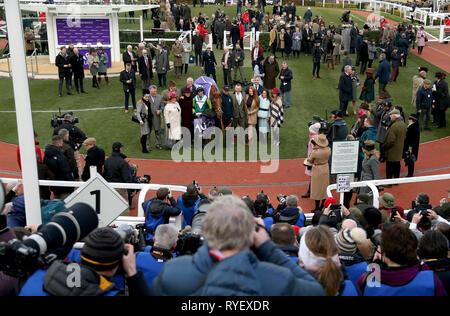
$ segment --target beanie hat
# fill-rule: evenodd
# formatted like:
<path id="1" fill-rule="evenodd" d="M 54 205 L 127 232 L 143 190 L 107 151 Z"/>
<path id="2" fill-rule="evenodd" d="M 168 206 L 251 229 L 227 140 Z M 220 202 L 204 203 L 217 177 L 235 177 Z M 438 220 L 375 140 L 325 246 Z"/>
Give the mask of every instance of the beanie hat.
<path id="1" fill-rule="evenodd" d="M 339 249 L 339 252 L 349 254 L 353 254 L 357 252 L 357 243 L 363 243 L 367 238 L 366 233 L 363 229 L 359 228 L 355 228 L 351 230 L 347 229 L 341 230 L 337 235 L 336 233 L 335 240 L 337 245 Z"/>
<path id="2" fill-rule="evenodd" d="M 363 212 L 363 216 L 369 226 L 375 227 L 379 225 L 382 221 L 382 217 L 381 213 L 377 208 L 373 207 L 369 207 Z"/>
<path id="3" fill-rule="evenodd" d="M 119 234 L 111 228 L 107 227 L 99 228 L 93 231 L 89 234 L 81 251 L 81 255 L 82 263 L 91 267 L 98 271 L 107 271 L 113 269 L 119 265 L 124 254 L 125 247 L 124 246 L 124 242 Z"/>
<path id="4" fill-rule="evenodd" d="M 332 204 L 336 204 L 336 200 L 332 197 L 328 197 L 325 201 L 324 203 L 324 207 L 326 208 L 330 205 Z"/>

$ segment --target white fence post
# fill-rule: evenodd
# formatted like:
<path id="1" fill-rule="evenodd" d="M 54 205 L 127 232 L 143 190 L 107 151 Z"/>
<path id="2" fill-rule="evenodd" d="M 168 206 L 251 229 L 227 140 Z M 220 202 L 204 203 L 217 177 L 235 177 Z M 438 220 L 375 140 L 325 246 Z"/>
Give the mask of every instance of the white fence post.
<path id="1" fill-rule="evenodd" d="M 141 14 L 140 19 L 140 32 L 141 42 L 144 41 L 144 36 L 143 21 L 143 17 Z"/>

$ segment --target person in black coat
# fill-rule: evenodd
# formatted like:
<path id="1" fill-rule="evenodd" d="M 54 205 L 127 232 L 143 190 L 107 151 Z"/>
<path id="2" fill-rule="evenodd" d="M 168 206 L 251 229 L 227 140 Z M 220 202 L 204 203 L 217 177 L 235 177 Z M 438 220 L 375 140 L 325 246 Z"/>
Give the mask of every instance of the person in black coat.
<path id="1" fill-rule="evenodd" d="M 236 43 L 238 43 L 240 39 L 240 31 L 239 27 L 236 22 L 233 22 L 232 27 L 230 32 L 230 36 L 232 40 L 233 50 L 236 48 Z"/>
<path id="2" fill-rule="evenodd" d="M 150 56 L 147 52 L 147 50 L 143 50 L 142 52 L 142 56 L 138 58 L 138 62 L 139 72 L 141 79 L 141 84 L 143 95 L 149 93 L 150 81 L 152 78 L 153 80 L 152 60 L 151 53 Z"/>
<path id="3" fill-rule="evenodd" d="M 123 62 L 124 62 L 124 66 L 126 69 L 126 64 L 129 63 L 131 64 L 135 72 L 137 71 L 137 67 L 136 60 L 137 62 L 137 57 L 136 53 L 132 50 L 132 46 L 130 45 L 127 46 L 127 51 L 124 52 L 122 56 Z"/>
<path id="4" fill-rule="evenodd" d="M 414 113 L 409 116 L 408 120 L 409 124 L 407 128 L 406 137 L 404 143 L 404 153 L 403 157 L 405 161 L 405 164 L 408 168 L 408 173 L 407 177 L 414 177 L 414 168 L 415 162 L 418 157 L 420 138 L 420 129 L 418 121 L 418 115 Z"/>
<path id="5" fill-rule="evenodd" d="M 399 39 L 398 44 L 398 48 L 400 53 L 403 53 L 403 62 L 402 66 L 405 67 L 406 67 L 408 51 L 410 45 L 405 33 L 402 33 L 402 37 Z"/>
<path id="6" fill-rule="evenodd" d="M 136 83 L 136 79 L 135 72 L 130 63 L 128 63 L 125 70 L 123 70 L 120 74 L 120 81 L 122 82 L 125 95 L 125 113 L 128 113 L 129 101 L 130 94 L 132 99 L 133 109 L 136 110 L 136 105 L 135 92 L 137 84 Z"/>
<path id="7" fill-rule="evenodd" d="M 368 46 L 368 38 L 363 38 L 363 42 L 361 43 L 360 48 L 359 54 L 360 58 L 359 61 L 361 62 L 360 73 L 362 75 L 364 75 L 367 67 L 367 63 L 369 59 Z"/>
<path id="8" fill-rule="evenodd" d="M 291 90 L 291 80 L 293 79 L 293 75 L 292 70 L 288 68 L 288 66 L 287 62 L 283 62 L 279 77 L 280 81 L 280 89 L 282 101 L 285 108 L 290 108 L 291 98 L 290 94 Z M 286 102 L 284 102 L 285 98 L 285 94 L 286 96 Z"/>
<path id="9" fill-rule="evenodd" d="M 70 64 L 71 63 L 74 76 L 75 86 L 77 93 L 87 93 L 84 89 L 83 83 L 84 77 L 84 56 L 80 55 L 77 48 L 74 48 L 74 53 L 70 60 Z"/>
<path id="10" fill-rule="evenodd" d="M 432 88 L 433 93 L 433 97 L 435 102 L 432 109 L 435 119 L 438 128 L 442 128 L 446 127 L 446 111 L 450 106 L 450 98 L 449 94 L 448 85 L 445 79 L 445 73 L 439 72 L 434 76 L 436 80 Z"/>
<path id="11" fill-rule="evenodd" d="M 352 100 L 353 98 L 353 86 L 351 76 L 352 70 L 352 66 L 348 65 L 344 67 L 344 72 L 341 74 L 338 87 L 339 91 L 340 111 L 342 111 L 343 115 L 348 116 L 347 113 L 346 115 L 347 111 L 348 102 Z"/>
<path id="12" fill-rule="evenodd" d="M 105 154 L 104 150 L 97 146 L 96 145 L 96 138 L 89 138 L 84 141 L 83 145 L 87 148 L 87 154 L 85 158 L 85 166 L 81 177 L 83 181 L 87 181 L 90 177 L 90 166 L 96 166 L 98 174 L 103 175 L 103 168 L 105 160 Z"/>
<path id="13" fill-rule="evenodd" d="M 292 45 L 293 45 L 291 29 L 289 28 L 287 28 L 285 33 L 284 36 L 284 52 L 286 55 L 286 59 L 289 60 L 289 57 L 292 51 Z"/>
<path id="14" fill-rule="evenodd" d="M 43 161 L 44 164 L 47 165 L 50 170 L 55 176 L 55 180 L 66 181 L 75 181 L 75 179 L 67 159 L 63 154 L 61 150 L 63 143 L 63 138 L 57 134 L 52 137 L 52 143 L 45 145 L 45 153 Z M 52 187 L 51 189 L 54 194 L 54 198 L 57 199 L 63 200 L 73 192 L 73 187 Z"/>
<path id="15" fill-rule="evenodd" d="M 216 80 L 217 82 L 216 75 L 216 71 L 217 63 L 215 58 L 214 53 L 211 49 L 211 46 L 208 46 L 206 50 L 203 54 L 202 63 L 202 69 L 205 73 L 205 75 L 209 77 L 211 74 L 215 82 Z"/>
<path id="16" fill-rule="evenodd" d="M 66 47 L 62 47 L 60 52 L 55 59 L 55 64 L 58 68 L 59 84 L 59 97 L 62 97 L 62 88 L 64 80 L 66 80 L 66 87 L 67 93 L 68 95 L 72 95 L 71 91 L 72 73 L 72 66 L 70 63 L 70 59 L 67 53 Z"/>

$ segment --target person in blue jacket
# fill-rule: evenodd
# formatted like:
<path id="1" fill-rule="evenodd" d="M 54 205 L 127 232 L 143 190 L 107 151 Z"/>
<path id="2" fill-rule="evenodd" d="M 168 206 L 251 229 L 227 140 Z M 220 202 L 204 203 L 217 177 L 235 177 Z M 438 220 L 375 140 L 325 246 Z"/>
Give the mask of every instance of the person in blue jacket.
<path id="1" fill-rule="evenodd" d="M 163 187 L 157 190 L 156 198 L 150 200 L 143 203 L 143 207 L 145 216 L 145 223 L 147 230 L 147 239 L 152 239 L 158 225 L 163 224 L 168 224 L 170 217 L 174 217 L 180 215 L 181 211 L 176 201 L 168 188 Z"/>
<path id="2" fill-rule="evenodd" d="M 372 272 L 361 275 L 357 283 L 364 296 L 448 296 L 442 283 L 436 274 L 426 265 L 421 265 L 417 256 L 418 241 L 414 233 L 405 225 L 399 223 L 397 224 L 392 224 L 384 228 L 381 234 L 381 242 L 375 255 L 374 262 L 377 268 Z"/>
<path id="3" fill-rule="evenodd" d="M 81 251 L 81 264 L 58 260 L 52 263 L 47 271 L 40 269 L 30 276 L 19 292 L 19 296 L 123 296 L 124 292 L 119 289 L 114 282 L 114 277 L 121 265 L 126 275 L 129 294 L 131 296 L 148 296 L 150 292 L 142 272 L 136 270 L 136 265 L 135 256 L 132 245 L 128 244 L 124 244 L 122 237 L 111 228 L 107 227 L 95 229 L 89 234 Z M 74 275 L 78 270 L 79 278 Z"/>
<path id="4" fill-rule="evenodd" d="M 399 52 L 398 48 L 396 47 L 394 47 L 392 52 L 391 55 L 391 63 L 392 69 L 391 76 L 389 82 L 391 85 L 393 81 L 395 83 L 399 74 L 399 67 L 401 66 L 401 62 L 403 57 L 403 53 Z"/>
<path id="5" fill-rule="evenodd" d="M 212 203 L 204 218 L 202 232 L 205 242 L 193 256 L 181 256 L 167 262 L 153 283 L 152 292 L 155 295 L 185 296 L 190 295 L 228 296 L 243 295 L 276 296 L 325 295 L 322 287 L 311 275 L 293 262 L 271 241 L 261 219 L 254 218 L 244 202 L 236 197 L 227 195 Z"/>
<path id="6" fill-rule="evenodd" d="M 263 220 L 265 227 L 268 231 L 270 231 L 271 227 L 274 223 L 273 217 L 269 214 L 269 207 L 266 200 L 262 198 L 257 198 L 254 203 L 254 207 L 255 217 L 261 218 Z"/>
<path id="7" fill-rule="evenodd" d="M 375 80 L 379 79 L 379 93 L 383 92 L 381 91 L 386 91 L 386 86 L 389 81 L 390 77 L 391 69 L 390 63 L 386 60 L 386 56 L 383 52 L 381 55 L 380 53 L 380 62 L 375 76 Z"/>
<path id="8" fill-rule="evenodd" d="M 136 267 L 138 271 L 142 271 L 149 287 L 151 290 L 152 283 L 163 267 L 165 263 L 173 258 L 174 256 L 173 252 L 177 245 L 178 233 L 175 227 L 170 224 L 164 224 L 157 227 L 154 238 L 154 244 L 149 253 L 147 252 L 139 252 L 136 256 Z"/>
<path id="9" fill-rule="evenodd" d="M 354 223 L 354 227 L 341 229 L 335 237 L 336 243 L 339 249 L 339 258 L 341 263 L 345 266 L 349 279 L 356 284 L 360 276 L 367 271 L 367 267 L 368 265 L 363 256 L 360 252 L 358 248 L 358 244 L 364 244 L 367 239 L 366 233 L 363 229 L 356 227 L 356 223 L 351 220 L 345 220 L 343 223 L 343 228 L 346 221 L 350 221 Z"/>
<path id="10" fill-rule="evenodd" d="M 286 197 L 286 207 L 278 212 L 279 216 L 275 213 L 274 218 L 276 217 L 275 222 L 285 222 L 299 227 L 303 227 L 305 223 L 305 217 L 298 205 L 298 197 L 294 195 L 290 195 Z"/>
<path id="11" fill-rule="evenodd" d="M 272 225 L 270 230 L 271 240 L 287 255 L 289 259 L 293 260 L 296 264 L 298 261 L 298 253 L 299 249 L 298 244 L 296 237 L 295 231 L 292 226 L 286 223 L 279 223 Z"/>
<path id="12" fill-rule="evenodd" d="M 300 242 L 299 253 L 299 265 L 312 274 L 323 287 L 327 296 L 360 296 L 360 291 L 356 286 L 349 278 L 345 268 L 340 262 L 338 253 L 339 249 L 336 244 L 334 236 L 330 228 L 324 225 L 319 225 L 308 230 L 302 238 Z"/>
<path id="13" fill-rule="evenodd" d="M 177 199 L 177 203 L 183 215 L 184 219 L 184 226 L 191 225 L 193 215 L 197 211 L 199 203 L 201 199 L 207 199 L 206 195 L 201 192 L 201 189 L 194 184 L 189 184 L 185 193 Z"/>

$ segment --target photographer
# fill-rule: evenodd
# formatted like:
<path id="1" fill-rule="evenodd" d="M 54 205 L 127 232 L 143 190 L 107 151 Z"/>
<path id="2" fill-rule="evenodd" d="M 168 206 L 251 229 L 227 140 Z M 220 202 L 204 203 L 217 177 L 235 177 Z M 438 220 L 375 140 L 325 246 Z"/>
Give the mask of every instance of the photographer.
<path id="1" fill-rule="evenodd" d="M 412 203 L 412 209 L 408 212 L 406 220 L 407 219 L 410 223 L 412 220 L 413 216 L 417 213 L 431 209 L 432 209 L 432 205 L 429 204 L 429 197 L 427 194 L 423 193 L 419 193 L 416 198 Z"/>
<path id="2" fill-rule="evenodd" d="M 331 204 L 325 208 L 322 215 L 319 220 L 319 225 L 323 224 L 335 229 L 338 230 L 342 227 L 342 222 L 346 219 L 350 219 L 358 224 L 359 222 L 356 217 L 353 216 L 350 212 L 344 205 L 338 204 Z"/>
<path id="3" fill-rule="evenodd" d="M 231 196 L 227 196 L 219 199 L 212 204 L 207 213 L 203 222 L 203 234 L 206 241 L 193 256 L 183 256 L 172 260 L 165 265 L 153 283 L 152 291 L 154 295 L 225 295 L 324 295 L 322 288 L 318 282 L 308 273 L 294 263 L 271 241 L 262 220 L 254 218 L 244 203 L 238 198 Z"/>
<path id="4" fill-rule="evenodd" d="M 281 223 L 287 223 L 291 225 L 295 225 L 299 227 L 303 227 L 305 222 L 305 217 L 302 211 L 301 207 L 298 206 L 298 197 L 295 195 L 290 195 L 285 198 L 286 202 L 285 203 L 285 207 L 281 210 L 277 211 L 273 216 L 276 223 L 280 222 Z"/>
<path id="5" fill-rule="evenodd" d="M 331 117 L 333 121 L 330 125 L 329 133 L 327 134 L 327 138 L 328 140 L 331 144 L 332 146 L 332 142 L 337 141 L 345 141 L 348 134 L 348 127 L 344 119 L 343 120 L 344 113 L 340 110 L 335 110 L 331 112 Z"/>
<path id="6" fill-rule="evenodd" d="M 149 253 L 141 252 L 137 253 L 136 258 L 136 267 L 138 271 L 142 271 L 149 287 L 151 289 L 153 280 L 155 279 L 166 262 L 170 260 L 174 257 L 173 252 L 177 245 L 178 233 L 175 227 L 169 224 L 164 224 L 158 226 L 155 232 L 154 240 L 154 244 Z"/>
<path id="7" fill-rule="evenodd" d="M 83 143 L 87 150 L 87 154 L 84 158 L 85 162 L 85 166 L 81 177 L 83 181 L 87 181 L 90 177 L 90 166 L 96 166 L 98 172 L 101 176 L 103 173 L 103 168 L 105 160 L 105 154 L 104 150 L 96 145 L 96 138 L 87 138 Z"/>
<path id="8" fill-rule="evenodd" d="M 80 280 L 78 287 L 75 283 L 71 288 L 69 281 L 73 276 L 73 268 L 69 268 L 69 264 L 75 264 L 59 260 L 54 262 L 47 270 L 37 270 L 27 281 L 21 289 L 19 296 L 123 296 L 126 294 L 115 286 L 113 279 L 120 266 L 124 270 L 127 280 L 128 290 L 129 296 L 145 296 L 149 295 L 150 291 L 147 285 L 142 272 L 136 270 L 136 259 L 132 245 L 125 244 L 121 236 L 111 228 L 106 227 L 96 229 L 89 234 L 81 251 L 81 263 L 79 264 Z"/>
<path id="9" fill-rule="evenodd" d="M 69 143 L 74 151 L 74 155 L 77 165 L 78 170 L 82 170 L 82 168 L 79 149 L 80 149 L 83 143 L 87 138 L 84 132 L 78 127 L 74 125 L 78 121 L 74 121 L 73 115 L 70 113 L 66 113 L 64 116 L 64 120 L 62 124 L 54 129 L 53 135 L 58 135 L 58 133 L 61 129 L 65 129 L 69 131 Z"/>
<path id="10" fill-rule="evenodd" d="M 152 239 L 157 227 L 162 224 L 169 224 L 169 217 L 180 215 L 181 211 L 176 201 L 173 197 L 169 189 L 164 187 L 157 190 L 156 197 L 150 200 L 143 203 L 143 207 L 145 214 L 146 219 L 145 223 L 147 231 L 147 240 Z"/>
<path id="11" fill-rule="evenodd" d="M 177 202 L 180 209 L 183 215 L 184 221 L 184 226 L 191 225 L 193 216 L 197 210 L 199 202 L 203 199 L 207 199 L 206 195 L 201 192 L 201 188 L 197 184 L 195 180 L 194 183 L 187 186 L 187 190 L 182 196 L 178 197 Z"/>

